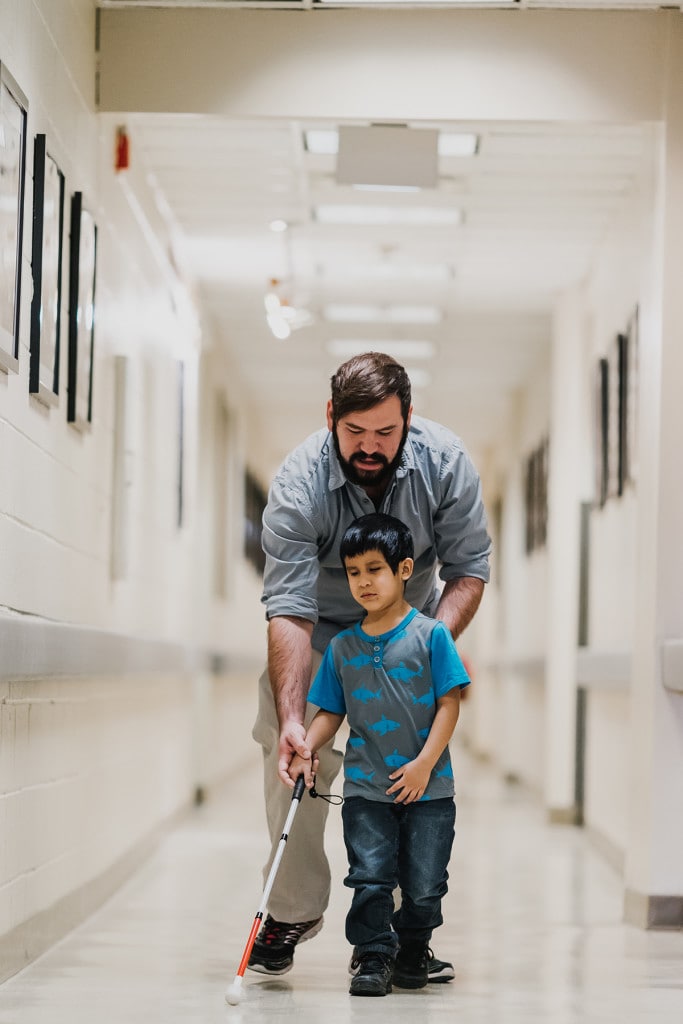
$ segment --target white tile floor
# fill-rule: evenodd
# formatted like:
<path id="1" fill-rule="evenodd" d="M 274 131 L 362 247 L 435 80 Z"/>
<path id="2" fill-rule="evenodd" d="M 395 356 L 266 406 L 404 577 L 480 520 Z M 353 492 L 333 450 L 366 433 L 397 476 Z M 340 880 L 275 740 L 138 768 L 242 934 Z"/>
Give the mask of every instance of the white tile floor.
<path id="1" fill-rule="evenodd" d="M 350 998 L 346 970 L 349 951 L 342 932 L 349 895 L 341 883 L 345 866 L 338 810 L 331 809 L 328 845 L 336 881 L 323 933 L 298 949 L 293 972 L 277 980 L 247 972 L 243 1002 L 236 1008 L 224 1004 L 224 989 L 232 982 L 260 896 L 260 862 L 264 846 L 258 761 L 245 765 L 245 782 L 231 785 L 170 835 L 144 869 L 103 909 L 33 965 L 0 987 L 0 1024 L 254 1024 L 265 1020 L 290 1024 L 356 1024 L 373 1021 L 486 1024 L 681 1024 L 683 1020 L 683 933 L 643 932 L 621 924 L 621 881 L 577 829 L 546 826 L 541 808 L 527 792 L 504 784 L 490 771 L 457 748 L 454 757 L 458 782 L 458 828 L 451 869 L 451 888 L 445 903 L 446 922 L 432 941 L 438 955 L 455 961 L 457 981 L 414 992 L 397 991 L 384 999 Z"/>

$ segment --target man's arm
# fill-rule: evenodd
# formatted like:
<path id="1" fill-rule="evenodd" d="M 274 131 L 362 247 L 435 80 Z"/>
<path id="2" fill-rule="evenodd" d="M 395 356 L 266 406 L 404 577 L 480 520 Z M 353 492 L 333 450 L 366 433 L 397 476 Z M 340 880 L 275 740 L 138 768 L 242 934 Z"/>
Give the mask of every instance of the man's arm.
<path id="1" fill-rule="evenodd" d="M 437 619 L 443 621 L 455 640 L 461 634 L 472 619 L 478 608 L 483 595 L 484 587 L 484 581 L 478 578 L 465 576 L 450 580 L 446 582 L 434 616 Z"/>
<path id="2" fill-rule="evenodd" d="M 313 625 L 309 620 L 287 616 L 275 616 L 268 623 L 268 656 L 269 676 L 280 728 L 278 771 L 282 780 L 288 779 L 287 771 L 293 755 L 297 753 L 304 759 L 310 758 L 310 751 L 305 742 L 304 716 L 307 696 L 311 681 L 312 659 L 311 641 Z"/>

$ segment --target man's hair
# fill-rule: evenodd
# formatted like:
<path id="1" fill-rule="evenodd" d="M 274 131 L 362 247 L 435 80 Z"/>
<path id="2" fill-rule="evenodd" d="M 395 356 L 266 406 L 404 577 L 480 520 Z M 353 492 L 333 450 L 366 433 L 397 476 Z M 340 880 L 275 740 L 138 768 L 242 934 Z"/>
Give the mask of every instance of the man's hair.
<path id="1" fill-rule="evenodd" d="M 353 557 L 376 550 L 382 553 L 393 573 L 397 573 L 400 562 L 413 556 L 414 548 L 412 535 L 409 529 L 401 520 L 383 513 L 371 513 L 357 519 L 346 529 L 340 544 L 340 556 L 343 566 L 347 558 Z"/>
<path id="2" fill-rule="evenodd" d="M 333 419 L 335 423 L 341 418 L 352 412 L 366 410 L 395 395 L 399 398 L 404 422 L 407 418 L 411 403 L 411 384 L 405 369 L 390 356 L 383 353 L 367 352 L 350 359 L 340 366 L 331 379 L 331 392 Z"/>

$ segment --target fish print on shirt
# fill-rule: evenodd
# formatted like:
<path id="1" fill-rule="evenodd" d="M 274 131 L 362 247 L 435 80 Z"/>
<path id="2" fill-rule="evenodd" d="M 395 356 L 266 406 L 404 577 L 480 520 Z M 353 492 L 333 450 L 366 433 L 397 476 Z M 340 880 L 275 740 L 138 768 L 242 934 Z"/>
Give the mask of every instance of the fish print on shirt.
<path id="1" fill-rule="evenodd" d="M 384 757 L 384 761 L 387 766 L 393 768 L 398 768 L 410 762 L 410 759 L 398 753 L 396 747 L 391 755 Z"/>
<path id="2" fill-rule="evenodd" d="M 364 687 L 361 687 L 352 692 L 351 696 L 357 700 L 365 704 L 371 701 L 381 699 L 381 688 L 374 692 Z"/>
<path id="3" fill-rule="evenodd" d="M 422 705 L 426 707 L 431 707 L 435 702 L 433 691 L 430 690 L 418 699 L 412 694 L 412 700 L 414 705 Z"/>
<path id="4" fill-rule="evenodd" d="M 363 654 L 359 654 L 350 659 L 343 657 L 343 667 L 350 666 L 358 669 L 372 663 L 373 660 L 371 656 Z"/>
<path id="5" fill-rule="evenodd" d="M 351 780 L 356 781 L 364 780 L 371 781 L 375 773 L 374 771 L 365 774 L 360 767 L 354 766 L 349 766 L 345 768 L 345 777 Z"/>
<path id="6" fill-rule="evenodd" d="M 398 666 L 388 670 L 387 674 L 392 678 L 402 682 L 408 683 L 413 681 L 414 678 L 422 676 L 424 666 L 420 665 L 418 670 L 413 670 L 406 666 L 402 660 Z"/>
<path id="7" fill-rule="evenodd" d="M 385 735 L 389 732 L 391 732 L 400 728 L 400 723 L 386 718 L 386 716 L 382 715 L 381 719 L 373 724 L 366 721 L 367 728 L 381 735 Z"/>

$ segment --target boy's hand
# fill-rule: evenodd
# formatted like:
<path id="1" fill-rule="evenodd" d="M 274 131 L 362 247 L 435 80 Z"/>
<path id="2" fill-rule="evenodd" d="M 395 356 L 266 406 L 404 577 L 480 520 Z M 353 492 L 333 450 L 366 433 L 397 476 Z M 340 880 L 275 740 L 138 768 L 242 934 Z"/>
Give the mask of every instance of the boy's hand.
<path id="1" fill-rule="evenodd" d="M 395 802 L 404 803 L 411 803 L 417 801 L 423 796 L 429 782 L 431 771 L 429 767 L 420 763 L 418 759 L 409 762 L 389 775 L 389 780 L 395 782 L 386 792 L 387 796 L 395 794 Z"/>
<path id="2" fill-rule="evenodd" d="M 311 789 L 314 783 L 314 772 L 313 757 L 304 758 L 297 754 L 293 758 L 289 766 L 288 771 L 289 778 L 287 784 L 293 788 L 295 782 L 303 773 L 306 788 Z"/>

